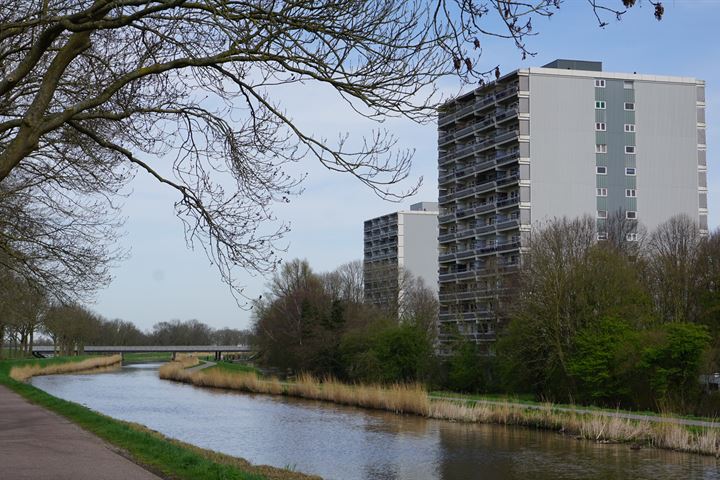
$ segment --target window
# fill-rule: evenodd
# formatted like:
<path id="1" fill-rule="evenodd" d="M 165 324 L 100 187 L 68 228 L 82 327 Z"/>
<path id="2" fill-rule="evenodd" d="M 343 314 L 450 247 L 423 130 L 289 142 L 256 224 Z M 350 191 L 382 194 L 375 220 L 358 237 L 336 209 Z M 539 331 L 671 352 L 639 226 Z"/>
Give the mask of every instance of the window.
<path id="1" fill-rule="evenodd" d="M 636 153 L 635 148 L 637 147 L 633 146 L 625 146 L 625 153 L 628 154 L 634 154 Z"/>
<path id="2" fill-rule="evenodd" d="M 638 240 L 638 234 L 636 233 L 628 233 L 626 236 L 626 240 L 629 241 L 633 241 L 633 242 Z"/>
<path id="3" fill-rule="evenodd" d="M 632 89 L 634 88 L 633 81 L 626 81 L 628 80 L 624 81 L 624 88 L 627 89 Z"/>
<path id="4" fill-rule="evenodd" d="M 597 213 L 597 218 L 599 218 L 603 219 L 607 218 L 607 211 L 605 210 L 598 210 Z"/>
<path id="5" fill-rule="evenodd" d="M 598 131 L 606 131 L 606 124 L 601 122 L 597 122 L 596 124 L 595 122 L 595 130 Z"/>
<path id="6" fill-rule="evenodd" d="M 595 153 L 607 153 L 607 144 L 596 144 L 595 149 Z"/>
<path id="7" fill-rule="evenodd" d="M 625 102 L 624 105 L 624 109 L 627 111 L 634 111 L 635 109 L 635 104 L 631 102 Z"/>
<path id="8" fill-rule="evenodd" d="M 597 237 L 598 240 L 606 240 L 608 239 L 608 235 L 607 232 L 598 232 Z"/>
<path id="9" fill-rule="evenodd" d="M 607 173 L 607 167 L 605 166 L 597 166 L 596 169 L 596 173 L 600 175 L 606 175 Z"/>
<path id="10" fill-rule="evenodd" d="M 625 175 L 630 176 L 635 176 L 636 174 L 636 168 L 632 167 L 627 167 L 629 168 L 625 168 Z"/>
<path id="11" fill-rule="evenodd" d="M 635 124 L 625 124 L 624 127 L 624 131 L 627 132 L 631 133 L 636 131 L 635 128 Z"/>
<path id="12" fill-rule="evenodd" d="M 626 189 L 625 192 L 625 196 L 631 198 L 637 197 L 636 196 L 636 190 L 634 189 Z"/>
<path id="13" fill-rule="evenodd" d="M 596 191 L 596 195 L 599 197 L 607 197 L 607 192 L 608 192 L 607 188 L 597 188 Z"/>
<path id="14" fill-rule="evenodd" d="M 595 79 L 595 87 L 601 88 L 605 88 L 606 84 L 604 79 Z"/>
<path id="15" fill-rule="evenodd" d="M 637 212 L 635 211 L 626 211 L 626 218 L 629 219 L 637 219 Z"/>
<path id="16" fill-rule="evenodd" d="M 595 109 L 606 109 L 606 102 L 604 101 L 595 101 Z"/>

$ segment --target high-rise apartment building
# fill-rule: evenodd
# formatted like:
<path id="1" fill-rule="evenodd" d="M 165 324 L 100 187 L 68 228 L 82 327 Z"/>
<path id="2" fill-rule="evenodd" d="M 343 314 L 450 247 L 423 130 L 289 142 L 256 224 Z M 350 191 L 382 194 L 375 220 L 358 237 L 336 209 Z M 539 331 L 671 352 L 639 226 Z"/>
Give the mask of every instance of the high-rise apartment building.
<path id="1" fill-rule="evenodd" d="M 399 211 L 365 221 L 364 226 L 364 289 L 366 302 L 382 307 L 398 308 L 401 297 L 405 272 L 423 280 L 426 286 L 436 292 L 438 283 L 438 243 L 437 239 L 438 223 L 438 204 L 434 202 L 422 202 L 411 205 L 410 211 Z"/>
<path id="2" fill-rule="evenodd" d="M 685 213 L 698 220 L 701 229 L 707 231 L 707 170 L 705 130 L 705 82 L 692 78 L 603 72 L 601 62 L 557 60 L 541 68 L 520 69 L 443 105 L 439 113 L 439 262 L 440 332 L 456 329 L 479 344 L 494 341 L 498 320 L 492 309 L 503 288 L 503 275 L 516 267 L 530 228 L 555 217 L 578 217 L 589 213 L 597 218 L 598 236 L 602 240 L 607 217 L 619 213 L 651 230 L 674 214 Z"/>

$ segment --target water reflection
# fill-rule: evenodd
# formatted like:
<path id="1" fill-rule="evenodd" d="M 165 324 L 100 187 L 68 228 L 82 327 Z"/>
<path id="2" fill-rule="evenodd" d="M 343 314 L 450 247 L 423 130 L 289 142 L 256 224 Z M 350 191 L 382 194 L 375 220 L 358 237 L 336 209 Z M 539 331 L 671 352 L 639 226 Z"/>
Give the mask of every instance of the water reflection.
<path id="1" fill-rule="evenodd" d="M 328 479 L 428 480 L 441 479 L 523 480 L 578 479 L 720 479 L 718 464 L 714 458 L 647 449 L 634 451 L 623 445 L 601 445 L 567 438 L 552 432 L 500 426 L 452 423 L 333 405 L 321 402 L 210 390 L 159 380 L 155 365 L 131 365 L 111 374 L 36 377 L 32 383 L 56 396 L 83 404 L 112 417 L 144 424 L 169 436 L 207 448 L 243 457 L 255 463 L 294 468 L 300 471 L 318 474 Z"/>

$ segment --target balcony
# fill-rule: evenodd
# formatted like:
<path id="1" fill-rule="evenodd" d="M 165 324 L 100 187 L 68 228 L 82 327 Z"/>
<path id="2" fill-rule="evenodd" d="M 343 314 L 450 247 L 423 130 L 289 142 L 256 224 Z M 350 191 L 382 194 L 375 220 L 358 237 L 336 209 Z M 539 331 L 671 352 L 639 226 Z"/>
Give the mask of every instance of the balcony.
<path id="1" fill-rule="evenodd" d="M 502 90 L 501 90 L 495 94 L 495 101 L 500 101 L 513 95 L 517 94 L 518 90 L 518 84 L 514 84 L 509 87 Z"/>
<path id="2" fill-rule="evenodd" d="M 446 223 L 454 220 L 455 218 L 455 212 L 453 212 L 444 214 L 438 216 L 438 222 L 441 223 Z"/>
<path id="3" fill-rule="evenodd" d="M 505 220 L 497 223 L 496 227 L 497 231 L 501 231 L 515 228 L 519 227 L 519 223 L 518 219 L 508 219 L 510 220 Z"/>
<path id="4" fill-rule="evenodd" d="M 450 260 L 454 260 L 456 257 L 456 253 L 454 252 L 447 252 L 449 253 L 440 254 L 439 257 L 439 262 L 442 262 Z"/>
<path id="5" fill-rule="evenodd" d="M 455 134 L 455 138 L 459 139 L 464 137 L 468 135 L 472 135 L 475 131 L 477 125 L 473 124 L 469 126 L 468 126 L 456 131 Z"/>
<path id="6" fill-rule="evenodd" d="M 445 234 L 442 234 L 438 236 L 438 242 L 446 242 L 455 239 L 457 232 L 453 231 L 454 232 L 449 232 Z"/>
<path id="7" fill-rule="evenodd" d="M 495 118 L 497 123 L 499 124 L 511 119 L 517 117 L 518 113 L 518 108 L 512 108 L 506 110 L 498 111 Z"/>
<path id="8" fill-rule="evenodd" d="M 469 115 L 470 115 L 474 114 L 474 106 L 475 105 L 472 104 L 465 106 L 456 111 L 455 116 L 455 120 L 459 120 Z"/>
<path id="9" fill-rule="evenodd" d="M 512 242 L 508 242 L 496 245 L 496 251 L 498 252 L 502 252 L 511 250 L 515 250 L 520 248 L 520 241 L 510 241 Z"/>
<path id="10" fill-rule="evenodd" d="M 519 132 L 516 130 L 511 130 L 499 133 L 498 133 L 494 140 L 495 144 L 500 144 L 508 141 L 517 139 Z"/>
<path id="11" fill-rule="evenodd" d="M 494 161 L 499 165 L 512 160 L 519 158 L 519 150 L 515 149 L 510 151 L 504 152 L 498 152 L 498 153 Z"/>
<path id="12" fill-rule="evenodd" d="M 503 177 L 499 177 L 496 181 L 497 186 L 500 187 L 506 186 L 508 185 L 517 183 L 519 180 L 519 174 L 515 174 L 511 175 L 507 175 Z"/>
<path id="13" fill-rule="evenodd" d="M 468 250 L 458 251 L 456 254 L 455 259 L 459 260 L 471 258 L 475 256 L 475 250 L 473 249 L 466 249 Z"/>
<path id="14" fill-rule="evenodd" d="M 454 140 L 457 133 L 452 131 L 439 135 L 438 140 L 438 145 L 444 145 Z"/>
<path id="15" fill-rule="evenodd" d="M 439 127 L 446 126 L 450 124 L 455 121 L 456 116 L 456 112 L 454 111 L 453 111 L 445 113 L 441 112 L 439 113 L 438 124 Z"/>
<path id="16" fill-rule="evenodd" d="M 517 205 L 519 204 L 519 198 L 520 197 L 516 196 L 515 197 L 511 197 L 501 200 L 500 199 L 497 203 L 497 207 L 498 209 L 502 208 L 506 208 L 510 206 Z"/>
<path id="17" fill-rule="evenodd" d="M 483 98 L 476 101 L 474 106 L 476 112 L 480 112 L 495 103 L 495 96 L 491 94 Z"/>
<path id="18" fill-rule="evenodd" d="M 475 124 L 474 129 L 475 132 L 479 132 L 484 130 L 487 128 L 495 125 L 495 120 L 492 115 L 484 120 L 479 122 Z"/>

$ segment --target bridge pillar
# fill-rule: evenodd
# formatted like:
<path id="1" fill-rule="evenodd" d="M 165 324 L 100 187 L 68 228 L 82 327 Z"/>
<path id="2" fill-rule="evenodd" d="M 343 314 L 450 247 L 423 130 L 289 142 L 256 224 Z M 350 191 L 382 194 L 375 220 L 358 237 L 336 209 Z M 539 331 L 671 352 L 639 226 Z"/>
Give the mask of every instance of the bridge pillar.
<path id="1" fill-rule="evenodd" d="M 217 351 L 215 353 L 215 361 L 220 361 L 221 359 L 221 352 Z"/>
<path id="2" fill-rule="evenodd" d="M 175 361 L 176 359 L 176 352 L 172 352 L 172 358 L 171 356 L 172 361 Z"/>

